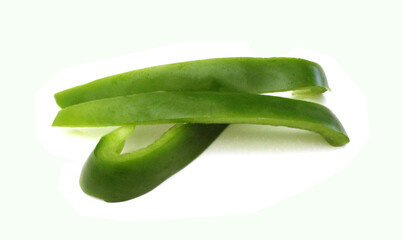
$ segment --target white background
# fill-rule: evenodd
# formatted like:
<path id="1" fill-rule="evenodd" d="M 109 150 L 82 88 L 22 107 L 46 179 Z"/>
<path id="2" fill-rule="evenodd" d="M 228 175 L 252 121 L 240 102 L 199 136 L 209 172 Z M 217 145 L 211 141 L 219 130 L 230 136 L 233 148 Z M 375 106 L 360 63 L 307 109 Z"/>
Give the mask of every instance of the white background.
<path id="1" fill-rule="evenodd" d="M 80 0 L 60 1 L 40 0 L 34 1 L 16 0 L 12 1 L 0 1 L 0 113 L 1 128 L 0 207 L 0 239 L 9 239 L 230 239 L 403 239 L 402 143 L 401 110 L 403 36 L 400 30 L 403 17 L 401 13 L 402 1 L 394 0 L 375 1 L 349 0 L 332 1 L 328 0 L 239 1 L 219 0 L 192 1 L 176 0 L 167 1 L 157 0 L 144 1 L 130 0 Z M 34 96 L 41 88 L 65 68 L 160 47 L 181 42 L 247 42 L 257 55 L 267 57 L 284 56 L 295 46 L 332 56 L 365 96 L 369 116 L 370 136 L 368 141 L 343 170 L 304 191 L 250 214 L 213 217 L 196 217 L 171 220 L 119 221 L 103 218 L 82 216 L 59 190 L 60 177 L 65 165 L 71 163 L 72 159 L 49 153 L 35 133 Z M 250 151 L 252 145 L 260 152 L 266 151 L 266 145 L 251 144 L 244 147 Z M 248 140 L 259 144 L 263 138 Z M 335 87 L 335 79 L 329 79 L 331 86 Z M 74 143 L 80 138 L 74 137 Z"/>

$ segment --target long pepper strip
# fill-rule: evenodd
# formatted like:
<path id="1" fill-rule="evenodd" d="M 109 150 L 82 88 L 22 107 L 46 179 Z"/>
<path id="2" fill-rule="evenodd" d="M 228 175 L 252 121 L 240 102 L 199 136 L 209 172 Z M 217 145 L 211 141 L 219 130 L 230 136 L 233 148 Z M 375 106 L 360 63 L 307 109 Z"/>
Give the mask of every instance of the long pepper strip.
<path id="1" fill-rule="evenodd" d="M 219 91 L 230 92 L 263 93 L 297 90 L 304 92 L 320 93 L 325 92 L 328 88 L 326 77 L 321 67 L 317 64 L 303 59 L 291 58 L 263 58 L 237 57 L 235 58 L 221 58 L 201 60 L 163 65 L 141 69 L 106 77 L 75 87 L 63 91 L 55 94 L 56 103 L 62 108 L 76 104 L 93 100 L 112 97 L 129 95 L 139 93 L 159 91 Z"/>
<path id="2" fill-rule="evenodd" d="M 304 129 L 319 133 L 332 145 L 339 146 L 346 144 L 349 140 L 341 124 L 333 113 L 325 107 L 315 103 L 285 98 L 244 93 L 192 92 L 153 92 L 98 100 L 71 106 L 60 110 L 54 121 L 53 126 L 72 127 L 95 127 L 133 125 L 175 123 L 221 123 L 230 124 L 234 123 L 251 124 L 263 124 Z"/>

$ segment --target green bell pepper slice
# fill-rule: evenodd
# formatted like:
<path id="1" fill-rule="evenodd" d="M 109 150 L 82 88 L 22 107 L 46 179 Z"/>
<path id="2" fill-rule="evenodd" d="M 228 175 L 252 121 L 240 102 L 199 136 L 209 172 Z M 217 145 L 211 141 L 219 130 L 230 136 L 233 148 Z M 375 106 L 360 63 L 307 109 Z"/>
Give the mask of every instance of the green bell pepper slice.
<path id="1" fill-rule="evenodd" d="M 312 93 L 322 93 L 329 89 L 323 69 L 316 63 L 307 60 L 294 58 L 266 58 L 235 57 L 231 58 L 218 58 L 176 63 L 163 65 L 141 69 L 106 77 L 56 93 L 54 97 L 58 105 L 62 108 L 81 103 L 98 99 L 149 92 L 162 91 L 212 91 L 258 93 L 281 92 L 290 90 Z"/>
<path id="2" fill-rule="evenodd" d="M 142 195 L 152 190 L 171 176 L 185 167 L 204 151 L 220 134 L 228 125 L 216 124 L 209 124 L 208 126 L 201 124 L 176 124 L 153 143 L 144 148 L 129 153 L 121 154 L 126 138 L 131 135 L 134 130 L 135 126 L 123 126 L 102 137 L 84 165 L 80 178 L 80 185 L 83 191 L 92 196 L 102 199 L 107 202 L 117 202 L 129 200 Z"/>
<path id="3" fill-rule="evenodd" d="M 54 121 L 52 126 L 67 127 L 97 127 L 131 125 L 159 124 L 172 123 L 202 123 L 206 124 L 213 123 L 231 124 L 235 123 L 242 124 L 263 124 L 303 129 L 319 133 L 333 146 L 340 146 L 346 144 L 349 140 L 340 122 L 332 112 L 322 105 L 310 102 L 279 97 L 242 93 L 214 92 L 152 92 L 97 100 L 68 107 L 60 110 Z"/>

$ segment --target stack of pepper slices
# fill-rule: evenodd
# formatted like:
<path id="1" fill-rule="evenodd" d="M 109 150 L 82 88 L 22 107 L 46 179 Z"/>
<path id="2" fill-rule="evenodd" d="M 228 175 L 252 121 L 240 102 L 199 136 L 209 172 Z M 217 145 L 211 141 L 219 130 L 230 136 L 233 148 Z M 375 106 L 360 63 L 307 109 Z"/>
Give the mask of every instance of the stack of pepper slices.
<path id="1" fill-rule="evenodd" d="M 63 127 L 93 127 L 120 126 L 115 130 L 102 137 L 83 168 L 80 179 L 81 188 L 86 193 L 109 202 L 125 201 L 142 195 L 152 190 L 168 178 L 182 169 L 204 151 L 230 123 L 247 124 L 262 124 L 303 129 L 319 133 L 330 145 L 339 146 L 347 144 L 349 139 L 341 123 L 329 109 L 319 104 L 299 100 L 258 94 L 276 92 L 293 91 L 297 94 L 321 94 L 329 89 L 323 69 L 316 63 L 301 59 L 291 58 L 258 58 L 240 57 L 238 58 L 220 58 L 177 63 L 136 70 L 107 77 L 82 85 L 71 88 L 55 94 L 56 103 L 61 107 L 52 126 Z M 166 124 L 167 122 L 176 124 L 150 145 L 133 152 L 121 154 L 126 138 L 132 134 L 136 125 L 155 124 Z"/>

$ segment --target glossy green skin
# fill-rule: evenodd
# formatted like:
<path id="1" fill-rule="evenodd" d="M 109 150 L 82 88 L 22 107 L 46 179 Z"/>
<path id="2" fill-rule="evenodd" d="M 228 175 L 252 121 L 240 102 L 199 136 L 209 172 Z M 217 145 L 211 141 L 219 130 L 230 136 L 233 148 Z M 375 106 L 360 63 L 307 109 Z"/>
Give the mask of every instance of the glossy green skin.
<path id="1" fill-rule="evenodd" d="M 315 103 L 279 97 L 243 93 L 207 92 L 152 92 L 98 100 L 71 106 L 60 110 L 54 121 L 53 126 L 70 127 L 93 127 L 154 124 L 173 123 L 223 123 L 264 124 L 304 129 L 316 132 L 322 135 L 331 145 L 340 146 L 348 143 L 348 138 L 341 124 L 331 111 L 325 107 Z"/>
<path id="2" fill-rule="evenodd" d="M 124 126 L 104 136 L 91 154 L 83 168 L 80 179 L 80 183 L 82 190 L 88 194 L 102 199 L 108 202 L 116 202 L 128 200 L 142 195 L 150 191 L 174 174 L 182 169 L 206 149 L 219 135 L 224 129 L 228 125 L 212 124 L 206 129 L 204 125 L 200 124 L 178 124 L 173 127 L 152 144 L 142 149 L 133 152 L 120 155 L 122 149 L 126 138 L 131 135 L 134 130 L 134 126 Z"/>
<path id="3" fill-rule="evenodd" d="M 258 59 L 252 58 L 228 58 L 224 59 L 212 59 L 166 65 L 133 71 L 108 77 L 66 90 L 54 95 L 57 102 L 61 108 L 93 100 L 138 93 L 168 90 L 183 91 L 187 90 L 196 91 L 204 90 L 215 91 L 242 91 L 256 93 L 296 90 L 310 94 L 325 92 L 328 88 L 326 78 L 321 67 L 315 63 L 300 59 L 284 58 Z M 123 201 L 137 197 L 153 189 L 192 161 L 210 145 L 228 125 L 224 124 L 177 124 L 152 144 L 142 149 L 127 154 L 119 155 L 124 143 L 124 139 L 132 133 L 134 126 L 124 126 L 103 137 L 87 161 L 81 173 L 80 184 L 84 192 L 88 194 L 110 202 Z"/>
<path id="4" fill-rule="evenodd" d="M 55 97 L 57 104 L 63 108 L 76 104 L 93 100 L 112 97 L 129 95 L 140 93 L 159 91 L 218 91 L 231 92 L 262 93 L 288 91 L 292 90 L 311 91 L 315 93 L 325 92 L 328 88 L 326 77 L 321 67 L 317 64 L 303 59 L 289 58 L 261 58 L 237 57 L 235 58 L 221 58 L 201 60 L 156 66 L 132 71 L 107 77 L 57 93 Z"/>

